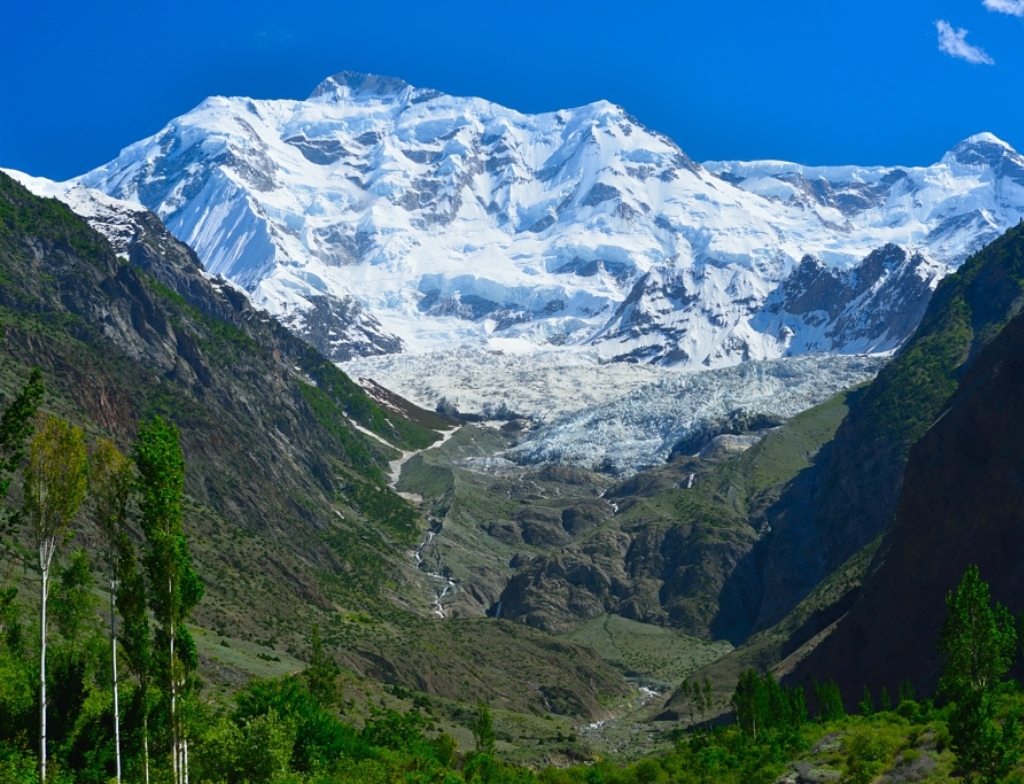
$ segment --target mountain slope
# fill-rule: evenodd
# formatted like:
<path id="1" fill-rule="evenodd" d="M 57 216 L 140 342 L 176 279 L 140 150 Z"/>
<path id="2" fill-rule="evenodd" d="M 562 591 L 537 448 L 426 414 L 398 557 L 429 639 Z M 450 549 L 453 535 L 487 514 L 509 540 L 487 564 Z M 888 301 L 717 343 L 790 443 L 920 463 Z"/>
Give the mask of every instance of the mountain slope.
<path id="1" fill-rule="evenodd" d="M 122 229 L 125 254 L 153 271 L 153 276 L 118 255 L 108 241 L 58 201 L 38 198 L 0 173 L 0 316 L 5 332 L 0 347 L 0 390 L 5 400 L 37 363 L 48 387 L 44 407 L 84 425 L 89 437 L 109 436 L 127 450 L 141 419 L 160 413 L 179 425 L 186 462 L 186 526 L 195 565 L 208 590 L 194 617 L 201 627 L 302 656 L 311 625 L 317 622 L 333 656 L 360 674 L 458 699 L 488 698 L 509 709 L 562 711 L 587 716 L 603 715 L 602 703 L 630 693 L 626 683 L 587 649 L 482 618 L 444 625 L 429 619 L 430 580 L 413 566 L 409 555 L 427 524 L 416 510 L 386 487 L 387 462 L 402 448 L 426 447 L 449 422 L 422 410 L 417 424 L 377 405 L 327 360 L 230 287 L 207 279 L 190 251 L 167 234 L 153 215 L 137 214 Z M 2 555 L 31 574 L 31 547 L 12 541 Z M 93 548 L 97 535 L 86 511 L 74 525 L 78 543 Z M 208 659 L 203 674 L 237 681 L 242 675 Z M 518 671 L 507 666 L 516 659 L 534 662 Z"/>
<path id="2" fill-rule="evenodd" d="M 1023 158 L 990 134 L 970 138 L 928 168 L 843 167 L 808 169 L 769 162 L 699 166 L 673 143 L 607 102 L 539 115 L 525 115 L 480 99 L 451 97 L 386 78 L 343 72 L 324 81 L 306 101 L 211 98 L 149 138 L 127 148 L 112 162 L 80 177 L 82 183 L 152 208 L 176 236 L 194 246 L 208 269 L 233 281 L 334 359 L 510 338 L 523 346 L 594 344 L 605 358 L 716 366 L 816 350 L 851 352 L 892 349 L 912 330 L 912 318 L 893 310 L 898 305 L 920 308 L 941 275 L 1024 214 Z M 807 275 L 808 255 L 825 266 L 829 280 L 795 291 Z M 882 265 L 865 259 L 892 242 Z"/>
<path id="3" fill-rule="evenodd" d="M 862 597 L 827 640 L 804 662 L 794 677 L 801 679 L 836 677 L 849 699 L 864 685 L 893 687 L 906 677 L 926 693 L 934 692 L 941 666 L 935 646 L 946 611 L 945 599 L 971 563 L 979 565 L 982 578 L 990 583 L 993 597 L 1015 613 L 1022 611 L 1024 532 L 1020 524 L 1024 498 L 1020 480 L 1024 467 L 1024 319 L 1018 316 L 979 354 L 938 420 L 911 449 L 893 529 L 884 547 L 885 561 L 864 585 Z"/>
<path id="4" fill-rule="evenodd" d="M 775 624 L 832 571 L 890 527 L 899 494 L 908 450 L 934 421 L 977 354 L 1024 305 L 1024 224 L 1019 224 L 977 253 L 939 285 L 916 332 L 852 408 L 812 474 L 781 497 L 778 506 L 769 513 L 773 534 L 762 544 L 763 552 L 741 569 L 760 572 L 764 593 L 753 629 L 763 629 Z M 736 577 L 748 584 L 750 576 Z"/>
<path id="5" fill-rule="evenodd" d="M 523 467 L 490 458 L 508 437 L 465 429 L 439 449 L 408 462 L 398 488 L 420 494 L 435 520 L 435 534 L 424 556 L 434 571 L 453 575 L 460 587 L 445 600 L 468 610 L 474 604 L 492 614 L 563 634 L 606 612 L 645 623 L 668 626 L 699 636 L 731 637 L 756 613 L 756 586 L 736 587 L 729 578 L 766 533 L 764 515 L 788 480 L 811 466 L 821 445 L 831 438 L 847 410 L 846 393 L 795 417 L 732 461 L 727 436 L 697 457 L 683 457 L 623 481 L 570 466 Z M 743 448 L 759 439 L 736 439 Z M 732 626 L 717 619 L 730 616 Z"/>

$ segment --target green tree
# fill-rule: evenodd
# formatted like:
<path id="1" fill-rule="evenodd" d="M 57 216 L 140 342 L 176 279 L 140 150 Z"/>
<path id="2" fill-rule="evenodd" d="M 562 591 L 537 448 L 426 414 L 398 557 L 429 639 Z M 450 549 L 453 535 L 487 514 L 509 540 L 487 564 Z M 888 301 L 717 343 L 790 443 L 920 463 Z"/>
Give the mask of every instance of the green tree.
<path id="1" fill-rule="evenodd" d="M 988 584 L 981 580 L 977 565 L 970 565 L 957 588 L 947 594 L 948 615 L 941 628 L 938 648 L 945 661 L 939 689 L 956 703 L 949 718 L 950 745 L 957 757 L 958 768 L 970 781 L 979 778 L 985 782 L 996 782 L 1010 771 L 1024 751 L 1019 712 L 1013 709 L 1000 725 L 996 722 L 998 688 L 1013 662 L 1017 647 L 1017 629 L 1011 614 L 999 603 L 992 604 Z"/>
<path id="2" fill-rule="evenodd" d="M 39 765 L 40 781 L 45 784 L 47 756 L 46 733 L 47 705 L 46 682 L 47 614 L 50 575 L 54 556 L 66 536 L 70 522 L 84 499 L 87 485 L 86 449 L 82 430 L 50 415 L 41 430 L 32 437 L 26 478 L 25 511 L 35 536 L 41 576 L 40 599 L 40 665 L 39 686 L 40 698 Z"/>
<path id="3" fill-rule="evenodd" d="M 863 689 L 863 694 L 861 702 L 857 705 L 862 715 L 866 716 L 870 716 L 875 712 L 874 699 L 869 687 L 866 684 Z"/>
<path id="4" fill-rule="evenodd" d="M 134 572 L 134 555 L 127 529 L 129 500 L 133 481 L 132 464 L 111 441 L 101 439 L 90 461 L 90 490 L 94 503 L 97 523 L 101 534 L 108 572 L 109 608 L 109 639 L 111 659 L 111 683 L 113 699 L 113 716 L 115 739 L 115 769 L 117 782 L 121 783 L 122 773 L 117 645 L 116 606 L 120 573 L 125 570 L 122 561 L 131 561 L 131 568 Z"/>
<path id="5" fill-rule="evenodd" d="M 329 707 L 337 704 L 339 697 L 337 686 L 337 680 L 338 669 L 334 662 L 324 652 L 322 641 L 320 637 L 318 625 L 314 624 L 312 628 L 309 664 L 303 674 L 307 682 L 309 690 L 322 706 Z"/>
<path id="6" fill-rule="evenodd" d="M 493 756 L 495 747 L 496 738 L 493 725 L 492 715 L 487 704 L 482 701 L 478 701 L 474 718 L 470 726 L 474 739 L 477 753 Z"/>
<path id="7" fill-rule="evenodd" d="M 769 710 L 768 696 L 761 677 L 755 670 L 750 669 L 741 673 L 738 683 L 730 701 L 736 715 L 737 723 L 744 732 L 756 741 L 758 732 L 761 728 Z"/>
<path id="8" fill-rule="evenodd" d="M 178 703 L 188 685 L 190 672 L 196 667 L 195 645 L 184 623 L 203 595 L 203 585 L 193 569 L 182 524 L 182 504 L 184 485 L 184 460 L 176 427 L 157 416 L 140 427 L 135 453 L 135 460 L 139 475 L 138 486 L 142 528 L 147 540 L 147 551 L 144 558 L 151 609 L 158 626 L 159 648 L 164 656 L 164 675 L 168 689 L 172 768 L 174 784 L 183 784 L 187 779 L 187 737 L 178 713 Z"/>
<path id="9" fill-rule="evenodd" d="M 127 668 L 138 680 L 139 686 L 135 693 L 133 712 L 140 717 L 139 726 L 143 756 L 142 762 L 145 782 L 149 783 L 149 715 L 150 711 L 149 690 L 152 665 L 151 641 L 144 576 L 138 571 L 134 552 L 129 538 L 125 537 L 120 541 L 126 549 L 118 561 L 116 607 L 121 619 L 121 626 L 118 638 Z"/>
<path id="10" fill-rule="evenodd" d="M 41 373 L 38 367 L 32 370 L 28 381 L 17 396 L 4 410 L 0 418 L 0 501 L 6 497 L 14 471 L 19 467 L 24 457 L 24 444 L 34 431 L 33 418 L 42 399 L 44 388 Z"/>
<path id="11" fill-rule="evenodd" d="M 742 673 L 730 702 L 736 714 L 737 722 L 741 729 L 755 741 L 760 733 L 770 730 L 788 734 L 802 725 L 808 717 L 803 689 L 799 687 L 785 687 L 779 684 L 770 672 L 760 676 L 755 670 L 751 669 Z"/>
<path id="12" fill-rule="evenodd" d="M 0 642 L 6 650 L 17 655 L 21 655 L 24 647 L 24 628 L 21 618 L 21 605 L 16 601 L 18 591 L 17 587 L 11 586 L 0 590 Z"/>
<path id="13" fill-rule="evenodd" d="M 889 693 L 886 687 L 882 686 L 880 693 L 880 710 L 883 712 L 888 712 L 892 711 L 893 707 L 892 701 Z"/>
<path id="14" fill-rule="evenodd" d="M 712 708 L 713 699 L 711 681 L 705 677 L 703 683 L 695 679 L 691 681 L 687 679 L 683 681 L 679 688 L 680 693 L 686 698 L 689 711 L 689 724 L 697 724 L 703 721 Z"/>
<path id="15" fill-rule="evenodd" d="M 56 571 L 56 589 L 53 599 L 53 617 L 59 631 L 73 655 L 80 655 L 82 651 L 82 636 L 94 601 L 89 587 L 93 582 L 88 555 L 84 549 L 79 548 L 72 553 L 66 565 Z"/>
<path id="16" fill-rule="evenodd" d="M 842 697 L 838 684 L 833 680 L 823 683 L 814 682 L 813 687 L 818 719 L 823 722 L 839 719 L 846 715 Z"/>
<path id="17" fill-rule="evenodd" d="M 1012 617 L 1005 607 L 997 603 L 992 606 L 988 584 L 981 580 L 978 566 L 970 565 L 958 586 L 946 596 L 948 615 L 941 628 L 938 648 L 946 663 L 940 681 L 940 689 L 955 701 L 980 693 L 989 692 L 1002 680 L 1012 663 L 1016 652 L 1017 630 Z"/>

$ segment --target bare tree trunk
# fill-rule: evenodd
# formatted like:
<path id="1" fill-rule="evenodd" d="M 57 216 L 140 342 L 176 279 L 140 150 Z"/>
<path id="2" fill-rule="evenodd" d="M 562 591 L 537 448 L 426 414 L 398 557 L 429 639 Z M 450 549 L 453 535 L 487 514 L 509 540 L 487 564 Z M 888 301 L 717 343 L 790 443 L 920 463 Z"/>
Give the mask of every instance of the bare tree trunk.
<path id="1" fill-rule="evenodd" d="M 143 690 L 143 740 L 144 762 L 144 780 L 145 784 L 150 784 L 150 771 L 149 756 L 148 733 L 148 697 L 146 693 L 147 686 L 144 684 L 140 686 Z"/>
<path id="2" fill-rule="evenodd" d="M 49 567 L 49 559 L 45 559 L 46 565 L 42 567 L 40 625 L 40 678 L 39 682 L 40 698 L 40 725 L 39 729 L 40 757 L 40 784 L 46 784 L 47 738 L 46 732 L 47 726 L 46 658 L 47 628 L 47 610 Z M 41 547 L 40 558 L 41 566 L 45 561 Z"/>
<path id="3" fill-rule="evenodd" d="M 176 679 L 174 671 L 175 635 L 172 627 L 169 636 L 169 649 L 170 657 L 169 661 L 170 683 L 170 718 L 172 765 L 173 778 L 174 784 L 180 784 L 179 749 L 178 745 L 179 739 L 177 722 L 176 701 Z"/>
<path id="4" fill-rule="evenodd" d="M 40 736 L 39 740 L 40 756 L 40 784 L 46 784 L 47 742 L 47 701 L 46 676 L 47 620 L 48 586 L 52 557 L 56 548 L 56 541 L 52 539 L 43 539 L 39 546 L 39 561 L 41 574 L 40 603 L 40 679 L 39 683 L 40 695 Z"/>
<path id="5" fill-rule="evenodd" d="M 121 784 L 122 773 L 121 760 L 120 720 L 119 711 L 119 690 L 117 660 L 117 648 L 115 603 L 117 580 L 112 570 L 110 578 L 110 631 L 112 662 L 112 676 L 113 704 L 115 739 L 116 776 L 118 784 Z"/>

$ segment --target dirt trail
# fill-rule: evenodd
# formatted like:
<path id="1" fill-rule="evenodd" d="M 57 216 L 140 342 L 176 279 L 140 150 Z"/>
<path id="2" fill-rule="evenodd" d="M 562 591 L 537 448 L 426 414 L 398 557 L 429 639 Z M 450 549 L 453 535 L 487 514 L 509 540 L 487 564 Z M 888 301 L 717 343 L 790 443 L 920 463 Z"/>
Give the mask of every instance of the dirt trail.
<path id="1" fill-rule="evenodd" d="M 397 484 L 400 479 L 403 466 L 413 457 L 421 452 L 439 448 L 445 444 L 460 429 L 461 424 L 447 431 L 439 431 L 442 436 L 440 440 L 434 443 L 425 449 L 421 450 L 403 451 L 399 458 L 389 463 L 389 485 L 392 489 L 396 488 Z M 422 501 L 422 498 L 414 494 L 398 493 L 413 500 L 418 503 Z"/>

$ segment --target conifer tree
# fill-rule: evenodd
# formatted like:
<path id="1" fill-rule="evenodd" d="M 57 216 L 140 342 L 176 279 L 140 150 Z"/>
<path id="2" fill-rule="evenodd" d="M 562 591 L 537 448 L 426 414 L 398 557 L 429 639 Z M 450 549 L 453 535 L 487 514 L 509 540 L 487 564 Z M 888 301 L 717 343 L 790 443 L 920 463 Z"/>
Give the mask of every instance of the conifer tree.
<path id="1" fill-rule="evenodd" d="M 329 707 L 337 704 L 339 697 L 336 681 L 338 670 L 337 666 L 329 658 L 324 651 L 317 623 L 312 628 L 310 660 L 304 674 L 310 692 L 322 706 Z"/>
<path id="2" fill-rule="evenodd" d="M 147 551 L 143 560 L 148 578 L 150 606 L 158 626 L 158 646 L 166 657 L 164 665 L 169 698 L 172 770 L 175 784 L 187 782 L 188 745 L 179 713 L 179 705 L 191 671 L 196 667 L 195 645 L 184 623 L 202 596 L 204 587 L 192 567 L 182 523 L 182 503 L 184 484 L 184 460 L 176 427 L 157 416 L 140 427 L 135 453 L 135 460 L 139 475 L 138 485 L 142 527 L 147 540 Z"/>
<path id="3" fill-rule="evenodd" d="M 948 615 L 940 631 L 939 651 L 946 661 L 939 688 L 956 703 L 949 720 L 952 749 L 957 757 L 958 768 L 970 779 L 977 773 L 985 783 L 994 782 L 1008 774 L 1024 751 L 1020 712 L 1013 711 L 1003 719 L 1001 728 L 996 721 L 996 694 L 1017 653 L 1017 629 L 1011 614 L 997 602 L 993 608 L 987 583 L 981 580 L 978 566 L 972 565 L 967 570 L 958 587 L 947 595 Z"/>
<path id="4" fill-rule="evenodd" d="M 25 511 L 33 530 L 38 552 L 41 577 L 40 600 L 40 660 L 39 691 L 40 695 L 39 768 L 41 784 L 46 783 L 47 743 L 46 730 L 47 708 L 46 682 L 47 610 L 49 583 L 54 556 L 65 537 L 71 520 L 84 499 L 87 485 L 86 449 L 82 430 L 50 415 L 41 430 L 31 438 L 29 461 L 26 477 Z"/>
<path id="5" fill-rule="evenodd" d="M 477 753 L 489 755 L 493 755 L 495 747 L 496 738 L 493 726 L 493 720 L 488 705 L 482 701 L 477 701 L 476 714 L 471 724 L 470 728 L 474 738 Z"/>

